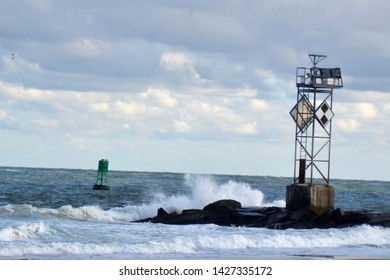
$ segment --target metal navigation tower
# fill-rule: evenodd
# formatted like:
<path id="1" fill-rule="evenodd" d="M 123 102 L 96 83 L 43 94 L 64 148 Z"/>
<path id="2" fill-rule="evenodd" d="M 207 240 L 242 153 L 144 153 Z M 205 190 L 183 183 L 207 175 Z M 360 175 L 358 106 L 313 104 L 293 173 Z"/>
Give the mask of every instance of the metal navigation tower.
<path id="1" fill-rule="evenodd" d="M 330 152 L 331 142 L 332 120 L 334 114 L 332 109 L 333 101 L 333 89 L 343 87 L 343 83 L 340 68 L 321 68 L 317 65 L 326 58 L 326 55 L 308 54 L 314 66 L 309 68 L 301 67 L 297 67 L 296 71 L 297 103 L 290 112 L 290 114 L 296 123 L 295 144 L 294 184 L 314 184 L 314 178 L 319 178 L 325 185 L 329 185 L 330 169 Z M 309 182 L 306 182 L 306 177 L 308 177 Z"/>

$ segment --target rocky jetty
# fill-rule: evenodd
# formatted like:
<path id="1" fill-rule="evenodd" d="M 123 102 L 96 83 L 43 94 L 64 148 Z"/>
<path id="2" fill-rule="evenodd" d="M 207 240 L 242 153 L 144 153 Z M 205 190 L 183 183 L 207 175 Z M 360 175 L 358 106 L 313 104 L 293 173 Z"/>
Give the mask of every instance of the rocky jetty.
<path id="1" fill-rule="evenodd" d="M 190 209 L 184 210 L 180 213 L 168 213 L 162 208 L 158 209 L 157 216 L 137 221 L 138 222 L 147 222 L 179 225 L 202 224 L 214 224 L 222 226 L 262 227 L 273 229 L 286 229 L 290 228 L 301 229 L 324 228 L 342 228 L 365 224 L 390 227 L 390 213 L 383 213 L 356 211 L 344 211 L 340 209 L 331 210 L 318 215 L 313 212 L 309 209 L 299 209 L 294 211 L 279 207 L 242 207 L 241 203 L 237 201 L 227 199 L 217 201 L 210 204 L 201 209 Z"/>

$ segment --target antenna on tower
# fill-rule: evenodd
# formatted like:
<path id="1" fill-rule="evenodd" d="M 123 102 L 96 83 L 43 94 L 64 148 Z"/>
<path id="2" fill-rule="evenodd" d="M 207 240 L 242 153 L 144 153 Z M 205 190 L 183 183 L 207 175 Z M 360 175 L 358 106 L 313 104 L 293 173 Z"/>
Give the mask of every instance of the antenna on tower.
<path id="1" fill-rule="evenodd" d="M 309 56 L 313 64 L 313 67 L 317 67 L 317 64 L 326 58 L 327 58 L 327 55 L 310 54 L 309 54 Z"/>

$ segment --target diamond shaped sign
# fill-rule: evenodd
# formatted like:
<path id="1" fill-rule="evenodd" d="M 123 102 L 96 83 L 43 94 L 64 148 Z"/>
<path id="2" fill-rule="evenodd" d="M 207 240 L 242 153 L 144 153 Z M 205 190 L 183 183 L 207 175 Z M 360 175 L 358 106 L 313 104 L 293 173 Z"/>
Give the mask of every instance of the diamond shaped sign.
<path id="1" fill-rule="evenodd" d="M 320 124 L 324 127 L 327 125 L 334 115 L 334 114 L 329 105 L 325 100 L 318 108 L 316 111 L 315 115 Z"/>
<path id="2" fill-rule="evenodd" d="M 293 108 L 290 112 L 290 114 L 296 123 L 302 133 L 304 133 L 313 121 L 313 109 L 314 109 L 310 102 L 308 98 L 304 95 Z"/>

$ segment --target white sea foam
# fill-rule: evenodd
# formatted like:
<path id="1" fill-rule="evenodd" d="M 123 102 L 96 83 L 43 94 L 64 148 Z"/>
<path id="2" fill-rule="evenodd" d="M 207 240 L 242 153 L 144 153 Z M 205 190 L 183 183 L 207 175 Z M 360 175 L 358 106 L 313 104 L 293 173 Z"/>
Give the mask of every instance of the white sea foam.
<path id="1" fill-rule="evenodd" d="M 92 255 L 105 255 L 109 258 L 114 258 L 119 254 L 135 259 L 139 254 L 152 255 L 157 258 L 157 254 L 204 254 L 213 252 L 215 258 L 220 257 L 218 252 L 223 252 L 227 255 L 231 252 L 240 253 L 244 255 L 247 249 L 260 251 L 265 250 L 277 250 L 287 249 L 293 252 L 297 249 L 309 249 L 314 252 L 317 247 L 320 253 L 322 249 L 357 247 L 390 247 L 390 229 L 380 227 L 362 226 L 345 229 L 317 230 L 289 230 L 283 231 L 264 229 L 222 228 L 215 226 L 201 226 L 195 225 L 186 227 L 174 226 L 149 226 L 147 231 L 141 231 L 145 227 L 140 224 L 138 235 L 135 242 L 131 234 L 138 226 L 133 224 L 127 240 L 109 239 L 105 242 L 82 242 L 78 241 L 68 242 L 33 242 L 26 244 L 15 243 L 11 246 L 0 248 L 0 255 L 9 257 L 34 255 L 63 256 Z M 95 240 L 92 235 L 91 241 Z M 160 235 L 163 230 L 164 234 Z"/>
<path id="2" fill-rule="evenodd" d="M 129 222 L 133 215 L 118 210 L 114 208 L 107 210 L 102 209 L 98 206 L 91 206 L 73 207 L 69 205 L 63 206 L 55 209 L 51 208 L 41 208 L 30 205 L 25 204 L 21 205 L 14 204 L 0 207 L 0 213 L 6 213 L 9 215 L 37 215 L 44 216 L 61 218 L 65 219 L 86 220 L 92 220 L 114 222 Z"/>
<path id="3" fill-rule="evenodd" d="M 162 207 L 169 212 L 176 212 L 180 213 L 183 209 L 201 209 L 208 204 L 221 199 L 233 199 L 241 202 L 245 206 L 259 206 L 263 205 L 263 194 L 261 191 L 251 188 L 249 184 L 240 182 L 230 181 L 223 183 L 216 182 L 212 176 L 206 175 L 187 174 L 185 177 L 186 180 L 185 185 L 188 191 L 188 194 L 167 196 L 165 193 L 158 193 L 154 195 L 154 200 L 149 204 L 140 206 L 139 211 L 140 217 L 155 215 L 158 208 Z"/>
<path id="4" fill-rule="evenodd" d="M 42 222 L 38 222 L 40 223 L 24 224 L 20 225 L 11 227 L 11 226 L 0 230 L 0 241 L 9 241 L 22 240 L 32 238 L 37 236 L 37 235 L 48 231 L 48 227 Z"/>
<path id="5" fill-rule="evenodd" d="M 251 188 L 249 184 L 230 180 L 228 182 L 220 184 L 216 182 L 212 176 L 204 175 L 186 174 L 186 183 L 191 189 L 191 199 L 193 202 L 194 207 L 202 207 L 210 203 L 220 199 L 233 199 L 241 202 L 245 206 L 258 206 L 262 205 L 263 201 L 263 194 L 261 191 Z"/>
<path id="6" fill-rule="evenodd" d="M 179 236 L 168 242 L 176 245 L 178 250 L 182 246 L 184 250 L 209 249 L 219 249 L 223 250 L 232 249 L 232 250 L 253 248 L 251 249 L 277 249 L 286 248 L 290 249 L 305 248 L 332 248 L 354 246 L 371 246 L 386 247 L 390 246 L 390 229 L 379 227 L 373 227 L 366 225 L 345 229 L 300 230 L 288 230 L 282 231 L 278 230 L 262 229 L 232 228 L 224 234 L 217 232 L 206 233 L 201 230 L 201 233 L 188 236 Z M 166 241 L 154 244 L 156 247 L 165 246 Z"/>
<path id="7" fill-rule="evenodd" d="M 272 231 L 272 236 L 266 235 L 260 240 L 258 240 L 257 246 L 271 248 L 311 248 L 315 247 L 330 248 L 345 246 L 390 246 L 390 228 L 374 227 L 367 225 L 360 226 L 343 229 L 325 229 L 303 230 L 293 230 L 293 229 L 282 231 Z"/>

